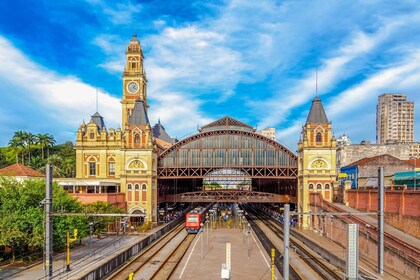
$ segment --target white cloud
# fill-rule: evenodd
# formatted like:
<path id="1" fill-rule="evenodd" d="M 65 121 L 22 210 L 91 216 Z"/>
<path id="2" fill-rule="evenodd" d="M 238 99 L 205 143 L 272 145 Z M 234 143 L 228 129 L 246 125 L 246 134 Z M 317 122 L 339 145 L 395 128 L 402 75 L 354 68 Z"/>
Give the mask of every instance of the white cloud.
<path id="1" fill-rule="evenodd" d="M 36 118 L 43 117 L 43 125 L 51 128 L 59 126 L 59 134 L 73 127 L 75 133 L 78 126 L 84 118 L 88 118 L 95 112 L 96 104 L 96 91 L 95 87 L 84 83 L 78 78 L 70 76 L 63 76 L 46 69 L 35 63 L 18 50 L 6 39 L 0 36 L 0 75 L 1 84 L 8 84 L 14 90 L 18 91 L 20 95 L 20 102 L 29 108 L 24 115 L 17 115 L 15 121 L 29 123 L 34 122 Z M 114 126 L 120 123 L 121 110 L 119 100 L 101 91 L 99 94 L 99 107 L 108 127 Z M 7 110 L 9 105 L 2 102 L 0 109 Z M 4 94 L 8 94 L 8 89 L 4 87 L 0 90 Z M 8 140 L 12 135 L 3 135 Z M 0 126 L 7 126 L 3 122 Z M 2 96 L 3 100 L 8 97 Z M 36 123 L 32 124 L 36 127 Z"/>
<path id="2" fill-rule="evenodd" d="M 157 121 L 159 118 L 167 131 L 173 137 L 183 138 L 187 135 L 197 132 L 197 126 L 202 126 L 212 121 L 211 119 L 201 116 L 198 109 L 200 103 L 194 99 L 186 98 L 184 94 L 175 92 L 165 92 L 155 98 L 159 105 L 149 111 L 152 120 Z"/>

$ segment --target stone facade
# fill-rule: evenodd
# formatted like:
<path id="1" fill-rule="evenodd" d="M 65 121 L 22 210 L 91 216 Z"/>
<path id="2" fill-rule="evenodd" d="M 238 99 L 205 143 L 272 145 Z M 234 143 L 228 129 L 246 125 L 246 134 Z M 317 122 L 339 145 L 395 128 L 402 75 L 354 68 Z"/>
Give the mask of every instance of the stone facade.
<path id="1" fill-rule="evenodd" d="M 337 166 L 338 170 L 342 167 L 350 164 L 364 158 L 376 156 L 386 154 L 393 156 L 401 160 L 406 160 L 410 159 L 411 152 L 411 146 L 414 144 L 371 144 L 365 141 L 360 144 L 343 145 L 337 148 Z"/>
<path id="2" fill-rule="evenodd" d="M 126 208 L 128 213 L 135 213 L 144 214 L 146 220 L 156 221 L 157 217 L 157 155 L 159 148 L 148 119 L 147 90 L 147 80 L 143 65 L 143 53 L 138 38 L 134 35 L 126 49 L 126 64 L 122 79 L 122 129 L 106 128 L 104 118 L 97 112 L 93 115 L 89 123 L 82 123 L 77 132 L 76 141 L 76 181 L 73 186 L 73 191 L 79 195 L 83 193 L 121 193 L 125 195 Z"/>
<path id="3" fill-rule="evenodd" d="M 333 197 L 333 187 L 337 185 L 336 178 L 336 141 L 332 133 L 331 122 L 328 122 L 320 99 L 316 97 L 313 102 L 306 124 L 303 126 L 301 139 L 298 144 L 298 212 L 309 212 L 309 193 L 320 193 L 324 199 L 331 202 Z M 304 228 L 309 228 L 309 220 L 307 215 L 304 214 L 301 223 Z"/>

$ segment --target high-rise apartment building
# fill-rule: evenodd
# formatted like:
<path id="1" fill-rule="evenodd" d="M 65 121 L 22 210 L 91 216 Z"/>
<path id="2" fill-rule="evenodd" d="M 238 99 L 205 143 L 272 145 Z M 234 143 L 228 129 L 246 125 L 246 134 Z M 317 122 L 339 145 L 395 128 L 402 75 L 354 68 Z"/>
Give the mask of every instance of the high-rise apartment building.
<path id="1" fill-rule="evenodd" d="M 396 143 L 410 143 L 414 142 L 414 102 L 407 101 L 407 96 L 404 94 L 383 94 L 378 97 L 376 125 L 376 140 L 377 144 Z"/>

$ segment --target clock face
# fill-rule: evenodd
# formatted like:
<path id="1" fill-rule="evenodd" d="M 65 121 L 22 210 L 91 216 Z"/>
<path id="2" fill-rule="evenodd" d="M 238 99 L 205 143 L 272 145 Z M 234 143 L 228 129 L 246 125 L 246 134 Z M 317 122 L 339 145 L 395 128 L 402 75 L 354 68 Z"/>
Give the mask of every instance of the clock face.
<path id="1" fill-rule="evenodd" d="M 130 82 L 127 86 L 127 90 L 131 93 L 136 93 L 139 89 L 139 85 L 135 82 Z"/>

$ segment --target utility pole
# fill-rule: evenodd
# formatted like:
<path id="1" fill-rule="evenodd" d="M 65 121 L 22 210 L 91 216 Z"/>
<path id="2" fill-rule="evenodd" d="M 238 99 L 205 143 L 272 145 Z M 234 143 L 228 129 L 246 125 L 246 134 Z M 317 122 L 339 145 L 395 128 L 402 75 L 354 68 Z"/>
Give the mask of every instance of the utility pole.
<path id="1" fill-rule="evenodd" d="M 46 247 L 45 252 L 45 275 L 47 279 L 51 279 L 53 272 L 53 260 L 52 256 L 53 252 L 53 236 L 52 232 L 53 228 L 53 222 L 50 213 L 52 213 L 52 165 L 48 164 L 46 166 L 46 186 L 45 209 L 45 243 Z"/>
<path id="2" fill-rule="evenodd" d="M 379 167 L 378 172 L 378 184 L 379 182 L 378 189 L 378 243 L 378 273 L 383 276 L 384 270 L 384 172 L 383 167 Z"/>
<path id="3" fill-rule="evenodd" d="M 283 279 L 285 280 L 289 280 L 289 236 L 290 216 L 290 205 L 285 203 L 284 208 L 284 242 L 283 263 Z"/>

